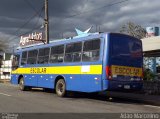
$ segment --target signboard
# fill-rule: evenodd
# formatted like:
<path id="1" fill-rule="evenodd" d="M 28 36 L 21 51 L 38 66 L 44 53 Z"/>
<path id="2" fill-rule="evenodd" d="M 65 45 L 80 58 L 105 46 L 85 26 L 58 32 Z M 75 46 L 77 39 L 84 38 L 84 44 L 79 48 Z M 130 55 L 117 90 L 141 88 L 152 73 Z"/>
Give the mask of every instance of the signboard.
<path id="1" fill-rule="evenodd" d="M 112 75 L 117 75 L 130 76 L 134 76 L 141 77 L 142 75 L 142 68 L 133 67 L 123 66 L 113 65 L 111 66 L 112 70 Z"/>
<path id="2" fill-rule="evenodd" d="M 146 33 L 147 31 L 146 36 L 146 37 L 159 36 L 160 35 L 159 30 L 160 32 L 160 28 L 158 27 L 146 27 Z"/>
<path id="3" fill-rule="evenodd" d="M 20 47 L 24 47 L 30 45 L 37 44 L 38 43 L 42 43 L 43 37 L 42 33 L 38 33 L 37 32 L 30 34 L 27 36 L 21 36 L 20 41 L 20 45 L 19 43 Z"/>

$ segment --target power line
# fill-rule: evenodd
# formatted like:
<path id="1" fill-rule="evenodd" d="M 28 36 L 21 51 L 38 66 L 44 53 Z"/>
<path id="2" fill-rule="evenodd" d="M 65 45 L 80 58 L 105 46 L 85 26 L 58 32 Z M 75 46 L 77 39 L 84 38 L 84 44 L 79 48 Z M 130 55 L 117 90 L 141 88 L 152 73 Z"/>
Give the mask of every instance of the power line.
<path id="1" fill-rule="evenodd" d="M 42 13 L 44 9 L 44 5 L 41 9 L 32 16 L 21 26 L 12 34 L 15 34 L 20 31 L 23 30 L 21 29 L 25 27 L 23 26 L 26 26 L 31 20 L 37 16 L 37 15 Z M 18 36 L 15 36 L 10 39 L 8 40 L 11 40 L 15 38 L 16 37 Z"/>
<path id="2" fill-rule="evenodd" d="M 20 31 L 24 26 L 28 24 L 31 20 L 43 11 L 44 7 L 43 7 L 39 10 L 40 11 L 36 13 L 27 20 L 21 27 L 16 30 L 16 32 Z"/>
<path id="3" fill-rule="evenodd" d="M 31 33 L 36 30 L 39 29 L 40 29 L 41 26 L 39 25 L 40 26 L 36 26 L 31 30 L 22 34 L 21 34 L 18 36 L 17 37 L 23 36 L 27 34 Z"/>
<path id="4" fill-rule="evenodd" d="M 28 0 L 24 0 L 26 4 L 27 3 L 33 10 L 34 11 L 36 12 L 34 13 L 38 13 L 37 9 L 35 9 L 35 8 Z M 41 15 L 41 17 L 42 17 L 42 16 Z"/>
<path id="5" fill-rule="evenodd" d="M 17 36 L 11 37 L 13 38 L 9 40 L 14 40 L 20 37 L 21 36 L 23 36 L 32 32 L 35 30 L 40 29 L 41 25 L 40 25 L 36 27 L 35 27 L 31 30 Z"/>
<path id="6" fill-rule="evenodd" d="M 68 16 L 67 16 L 62 20 L 66 19 L 78 16 L 84 14 L 95 11 L 96 10 L 103 9 L 104 8 L 113 6 L 119 4 L 129 1 L 130 0 L 124 0 L 117 2 L 108 4 L 101 7 L 89 10 L 81 12 L 80 13 Z M 36 10 L 33 6 L 28 0 L 24 0 L 36 13 L 25 22 L 27 23 L 24 24 L 19 28 L 14 32 L 16 33 L 18 32 L 26 25 L 36 16 L 37 16 L 38 13 L 39 15 L 39 11 Z M 39 28 L 39 26 L 37 27 L 32 29 L 31 31 L 35 31 L 34 30 Z M 28 32 L 27 32 L 21 35 L 24 35 L 30 32 L 29 30 Z M 44 8 L 43 6 L 42 11 Z M 40 17 L 42 17 L 41 14 Z M 14 36 L 17 37 L 19 36 Z"/>
<path id="7" fill-rule="evenodd" d="M 115 5 L 118 5 L 118 4 L 124 3 L 124 2 L 130 1 L 130 0 L 122 0 L 122 1 L 118 1 L 118 2 L 111 3 L 98 8 L 92 9 L 91 10 L 86 10 L 86 11 L 81 12 L 77 14 L 71 15 L 70 16 L 66 16 L 66 17 L 65 16 L 63 20 L 75 17 L 83 14 L 86 14 L 86 13 L 92 12 L 96 10 L 102 9 L 107 7 L 110 7 Z M 100 31 L 101 30 L 100 25 L 98 30 Z M 99 24 L 102 25 L 102 24 Z M 88 2 L 88 1 L 87 1 Z M 104 24 L 104 23 L 103 23 Z"/>
<path id="8" fill-rule="evenodd" d="M 41 26 L 43 25 L 38 25 L 39 22 L 41 18 L 42 12 L 39 14 L 39 19 L 37 19 L 35 27 L 30 30 L 31 30 L 18 36 L 22 36 L 30 33 L 33 32 L 34 30 L 40 29 Z M 37 25 L 38 25 L 38 26 Z"/>
<path id="9" fill-rule="evenodd" d="M 89 10 L 81 12 L 80 13 L 68 16 L 67 16 L 63 19 L 66 19 L 78 16 L 84 14 L 95 11 L 96 10 L 103 9 L 104 8 L 113 6 L 119 4 L 129 1 L 131 0 L 123 0 L 121 1 L 109 4 L 106 5 L 101 7 Z"/>

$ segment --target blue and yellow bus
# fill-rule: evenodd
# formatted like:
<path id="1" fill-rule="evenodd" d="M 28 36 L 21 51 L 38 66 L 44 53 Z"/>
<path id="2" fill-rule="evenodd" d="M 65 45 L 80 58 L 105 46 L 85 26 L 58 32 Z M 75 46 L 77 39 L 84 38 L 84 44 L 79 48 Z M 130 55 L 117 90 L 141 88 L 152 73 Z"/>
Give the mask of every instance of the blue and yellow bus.
<path id="1" fill-rule="evenodd" d="M 48 44 L 36 45 L 29 47 L 17 49 L 14 55 L 13 62 L 13 67 L 11 79 L 11 83 L 19 85 L 21 90 L 25 90 L 29 88 L 36 87 L 55 89 L 57 95 L 63 97 L 67 91 L 72 91 L 85 92 L 89 93 L 93 92 L 112 91 L 139 90 L 142 88 L 143 68 L 142 44 L 140 40 L 130 36 L 118 33 L 95 33 L 87 36 L 67 39 L 63 40 L 56 41 Z"/>

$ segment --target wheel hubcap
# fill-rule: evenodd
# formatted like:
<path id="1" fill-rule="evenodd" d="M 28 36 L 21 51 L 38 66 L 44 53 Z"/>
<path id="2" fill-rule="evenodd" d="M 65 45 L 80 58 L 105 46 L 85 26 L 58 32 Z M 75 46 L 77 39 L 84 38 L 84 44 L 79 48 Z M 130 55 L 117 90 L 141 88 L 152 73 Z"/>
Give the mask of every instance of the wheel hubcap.
<path id="1" fill-rule="evenodd" d="M 60 84 L 59 82 L 58 89 L 58 93 L 61 94 L 64 92 L 64 86 L 62 82 Z"/>
<path id="2" fill-rule="evenodd" d="M 20 82 L 20 89 L 23 89 L 23 85 L 24 83 L 22 79 Z"/>

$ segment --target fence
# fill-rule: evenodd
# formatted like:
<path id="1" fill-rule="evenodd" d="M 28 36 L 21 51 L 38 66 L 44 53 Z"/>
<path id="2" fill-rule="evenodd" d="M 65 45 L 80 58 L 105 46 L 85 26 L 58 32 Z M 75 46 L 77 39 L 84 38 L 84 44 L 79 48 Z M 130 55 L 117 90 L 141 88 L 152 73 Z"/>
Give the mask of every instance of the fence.
<path id="1" fill-rule="evenodd" d="M 144 93 L 151 94 L 153 94 L 160 95 L 160 81 L 144 81 L 143 85 L 143 89 Z"/>

